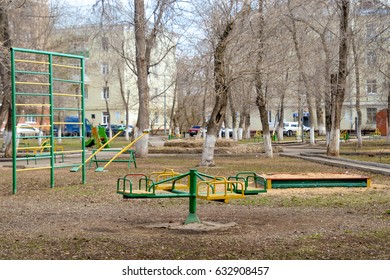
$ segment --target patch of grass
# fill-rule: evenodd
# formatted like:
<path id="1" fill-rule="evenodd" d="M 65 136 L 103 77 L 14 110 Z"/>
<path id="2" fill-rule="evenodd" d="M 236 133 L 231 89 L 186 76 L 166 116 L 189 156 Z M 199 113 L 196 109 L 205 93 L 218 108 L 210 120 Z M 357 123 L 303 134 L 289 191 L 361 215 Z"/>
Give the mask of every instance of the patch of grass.
<path id="1" fill-rule="evenodd" d="M 319 239 L 323 237 L 324 236 L 320 233 L 314 233 L 316 234 L 312 234 L 308 236 L 305 236 L 305 238 L 310 239 Z"/>
<path id="2" fill-rule="evenodd" d="M 390 164 L 390 155 L 388 154 L 382 154 L 378 153 L 380 154 L 365 155 L 359 154 L 361 155 L 343 155 L 343 157 L 348 158 L 354 160 L 364 161 L 371 162 L 375 162 L 379 163 Z"/>

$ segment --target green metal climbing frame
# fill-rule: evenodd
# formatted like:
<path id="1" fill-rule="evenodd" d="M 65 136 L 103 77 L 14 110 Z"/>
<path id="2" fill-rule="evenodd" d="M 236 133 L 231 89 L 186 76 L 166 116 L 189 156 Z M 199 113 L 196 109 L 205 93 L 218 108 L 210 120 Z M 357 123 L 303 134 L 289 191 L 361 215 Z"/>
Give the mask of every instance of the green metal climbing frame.
<path id="1" fill-rule="evenodd" d="M 55 122 L 54 116 L 60 112 L 75 112 L 80 116 L 80 120 L 85 120 L 84 111 L 84 57 L 74 55 L 32 50 L 16 48 L 11 48 L 11 55 L 12 111 L 12 136 L 13 158 L 13 194 L 17 193 L 17 172 L 50 169 L 50 187 L 54 187 L 55 180 L 54 175 L 55 168 L 70 167 L 81 165 L 79 163 L 75 164 L 56 164 L 55 159 L 56 152 L 54 151 L 55 143 L 54 126 L 67 124 L 63 122 Z M 48 150 L 47 155 L 41 158 L 49 159 L 50 163 L 46 166 L 38 166 L 30 168 L 17 168 L 17 161 L 26 160 L 26 157 L 18 157 L 18 152 L 22 151 L 26 151 L 35 147 L 18 147 L 18 143 L 20 139 L 37 138 L 47 138 L 48 136 L 51 144 L 47 146 Z M 47 120 L 45 124 L 35 125 L 41 129 L 48 128 L 48 135 L 28 136 L 23 136 L 17 135 L 18 121 L 20 117 L 29 118 L 35 118 L 39 117 Z M 81 131 L 80 136 L 74 136 L 71 138 L 81 138 L 81 149 L 76 152 L 81 152 L 82 176 L 82 183 L 86 182 L 85 173 L 85 142 L 84 144 L 85 130 L 84 121 L 80 121 Z M 62 153 L 71 153 L 76 151 L 65 151 Z M 73 105 L 76 99 L 77 106 Z M 36 112 L 41 109 L 41 113 Z"/>

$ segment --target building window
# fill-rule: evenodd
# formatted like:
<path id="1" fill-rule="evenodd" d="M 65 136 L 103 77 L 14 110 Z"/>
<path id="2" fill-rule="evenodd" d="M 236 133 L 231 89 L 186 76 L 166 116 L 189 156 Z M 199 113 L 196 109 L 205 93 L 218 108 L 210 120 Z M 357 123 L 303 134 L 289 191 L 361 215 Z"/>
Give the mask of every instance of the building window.
<path id="1" fill-rule="evenodd" d="M 26 116 L 25 118 L 25 122 L 28 123 L 36 123 L 36 117 L 32 116 Z"/>
<path id="2" fill-rule="evenodd" d="M 108 124 L 110 118 L 109 117 L 109 113 L 107 112 L 103 112 L 102 115 L 102 124 L 104 125 Z"/>
<path id="3" fill-rule="evenodd" d="M 377 81 L 374 79 L 370 80 L 367 80 L 367 87 L 366 85 L 367 90 L 367 94 L 376 94 L 377 92 Z"/>
<path id="4" fill-rule="evenodd" d="M 102 94 L 103 101 L 104 100 L 109 99 L 109 87 L 107 86 L 108 87 L 103 87 Z"/>
<path id="5" fill-rule="evenodd" d="M 369 51 L 367 54 L 367 65 L 372 66 L 376 65 L 376 55 L 375 51 Z"/>
<path id="6" fill-rule="evenodd" d="M 375 108 L 367 108 L 367 124 L 376 124 L 376 117 L 377 109 Z"/>
<path id="7" fill-rule="evenodd" d="M 102 37 L 102 50 L 104 51 L 108 51 L 109 47 L 109 42 L 108 37 Z"/>
<path id="8" fill-rule="evenodd" d="M 108 75 L 109 73 L 109 67 L 108 63 L 102 63 L 101 66 L 101 71 L 102 75 Z"/>

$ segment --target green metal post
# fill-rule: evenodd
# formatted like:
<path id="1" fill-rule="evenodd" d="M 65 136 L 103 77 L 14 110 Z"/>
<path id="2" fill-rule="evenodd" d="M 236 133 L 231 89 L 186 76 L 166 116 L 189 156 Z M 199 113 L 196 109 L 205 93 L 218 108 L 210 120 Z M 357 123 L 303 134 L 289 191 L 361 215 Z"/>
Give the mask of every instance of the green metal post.
<path id="1" fill-rule="evenodd" d="M 51 165 L 50 174 L 50 187 L 53 188 L 55 184 L 54 163 L 55 165 L 54 156 L 55 158 L 54 151 L 54 135 L 53 131 L 54 113 L 53 105 L 54 103 L 53 88 L 54 90 L 53 81 L 53 58 L 52 54 L 48 54 L 49 64 L 49 72 L 49 81 L 50 107 L 50 126 L 51 124 L 50 133 L 50 147 L 51 145 L 50 152 L 50 167 Z"/>
<path id="2" fill-rule="evenodd" d="M 189 214 L 184 224 L 196 223 L 200 223 L 200 221 L 196 214 L 196 194 L 197 182 L 196 177 L 197 170 L 195 169 L 191 169 L 190 172 L 190 179 L 189 177 L 190 183 L 190 187 L 189 192 L 190 190 L 189 205 Z"/>
<path id="3" fill-rule="evenodd" d="M 84 58 L 80 58 L 80 67 L 81 65 L 80 74 L 81 82 L 80 86 L 81 100 L 80 105 L 81 103 L 81 116 L 83 125 L 82 130 L 82 179 L 82 184 L 86 184 L 86 172 L 85 153 L 85 135 L 86 135 L 85 131 L 86 125 L 85 120 L 84 101 Z"/>
<path id="4" fill-rule="evenodd" d="M 16 93 L 15 72 L 15 53 L 14 49 L 11 49 L 11 71 L 12 99 L 12 103 L 13 105 L 11 109 L 12 111 L 12 147 L 13 153 L 12 151 L 13 157 L 13 194 L 16 194 L 17 190 L 17 176 L 16 167 L 17 169 L 16 162 L 17 153 L 16 140 L 16 135 L 17 131 L 16 127 L 17 125 L 16 120 L 17 122 L 16 113 L 17 115 L 15 103 L 16 105 Z"/>

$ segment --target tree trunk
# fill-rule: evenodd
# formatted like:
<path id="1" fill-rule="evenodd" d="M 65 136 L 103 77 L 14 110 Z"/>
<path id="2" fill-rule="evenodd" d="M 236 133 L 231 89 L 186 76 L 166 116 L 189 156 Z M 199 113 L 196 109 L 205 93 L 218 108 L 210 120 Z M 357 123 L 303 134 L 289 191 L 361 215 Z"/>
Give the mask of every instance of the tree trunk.
<path id="1" fill-rule="evenodd" d="M 284 136 L 283 133 L 284 112 L 284 110 L 285 94 L 285 90 L 283 90 L 283 91 L 280 98 L 280 103 L 279 116 L 279 120 L 276 130 L 277 128 L 277 136 L 279 141 L 283 141 Z"/>
<path id="2" fill-rule="evenodd" d="M 102 94 L 104 95 L 104 99 L 106 111 L 108 115 L 108 119 L 109 135 L 110 140 L 113 136 L 112 134 L 111 123 L 111 116 L 109 104 L 109 99 L 106 94 Z M 108 88 L 108 80 L 103 81 L 105 82 L 104 86 L 107 90 Z M 81 117 L 79 114 L 79 119 L 81 119 Z M 106 92 L 109 93 L 109 92 L 110 91 Z"/>
<path id="3" fill-rule="evenodd" d="M 136 58 L 137 78 L 137 83 L 139 100 L 138 117 L 136 127 L 137 132 L 136 137 L 140 136 L 143 132 L 145 130 L 149 128 L 149 98 L 148 75 L 148 62 L 146 48 L 147 48 L 146 35 L 146 24 L 144 2 L 143 0 L 134 0 L 134 18 Z M 136 143 L 136 157 L 146 157 L 148 154 L 148 135 L 146 135 Z"/>
<path id="4" fill-rule="evenodd" d="M 251 125 L 250 117 L 250 113 L 248 113 L 245 118 L 245 126 L 244 135 L 246 136 L 244 136 L 246 140 L 249 140 L 250 138 L 250 123 Z"/>
<path id="5" fill-rule="evenodd" d="M 388 61 L 387 66 L 387 75 L 385 72 L 385 84 L 387 88 L 387 126 L 387 131 L 386 140 L 388 144 L 390 141 L 390 64 Z"/>
<path id="6" fill-rule="evenodd" d="M 241 139 L 239 138 L 240 141 L 243 138 L 247 140 L 250 139 L 250 117 L 249 108 L 248 104 L 244 102 L 240 116 L 240 120 L 239 129 L 241 129 L 242 130 L 241 135 L 242 133 Z M 240 131 L 239 133 L 238 132 L 240 138 Z"/>
<path id="7" fill-rule="evenodd" d="M 388 68 L 386 77 L 387 83 L 386 82 L 387 86 L 388 97 L 387 100 L 388 104 L 387 105 L 387 141 L 389 144 L 390 140 L 390 63 L 388 63 L 387 68 Z"/>
<path id="8" fill-rule="evenodd" d="M 326 130 L 324 120 L 324 111 L 321 105 L 321 102 L 317 97 L 316 102 L 316 107 L 317 119 L 318 131 L 318 135 L 326 135 Z"/>
<path id="9" fill-rule="evenodd" d="M 303 105 L 302 98 L 300 90 L 299 89 L 298 98 L 298 122 L 299 132 L 299 136 L 298 138 L 298 133 L 297 131 L 297 140 L 302 140 L 303 143 L 304 138 L 303 140 L 302 130 L 301 128 L 303 124 Z M 299 139 L 298 139 L 299 137 L 301 138 Z"/>
<path id="10" fill-rule="evenodd" d="M 325 88 L 324 103 L 325 101 L 325 126 L 326 142 L 326 146 L 328 146 L 330 141 L 330 135 L 332 119 L 331 120 L 332 94 L 332 86 L 330 64 L 331 66 L 329 50 L 326 46 L 325 38 L 324 40 L 323 38 L 323 43 L 325 55 L 325 68 L 324 72 Z"/>
<path id="11" fill-rule="evenodd" d="M 265 23 L 264 18 L 264 9 L 263 11 L 264 2 L 263 0 L 259 0 L 259 26 L 257 39 L 258 41 L 258 47 L 255 73 L 254 82 L 255 80 L 256 100 L 256 104 L 258 108 L 262 125 L 264 152 L 265 150 L 265 156 L 269 158 L 273 158 L 273 153 L 268 119 L 266 94 L 267 88 L 263 89 L 263 82 L 262 67 L 264 55 L 265 48 L 264 43 L 265 39 L 264 32 L 264 27 Z"/>
<path id="12" fill-rule="evenodd" d="M 204 138 L 206 137 L 206 133 L 204 132 L 207 125 L 206 119 L 207 101 L 207 97 L 208 87 L 207 83 L 205 83 L 204 88 L 204 90 L 202 102 L 202 120 L 201 122 L 202 126 L 200 130 L 203 133 L 198 133 L 195 135 L 195 139 L 199 139 Z M 205 79 L 207 79 L 208 75 L 208 67 L 206 70 Z"/>
<path id="13" fill-rule="evenodd" d="M 262 124 L 263 142 L 265 154 L 265 156 L 269 158 L 273 158 L 273 154 L 271 138 L 268 119 L 268 116 L 266 108 L 266 94 L 267 88 L 265 88 L 264 93 L 262 88 L 263 84 L 261 78 L 261 74 L 259 73 L 257 74 L 256 75 L 256 79 L 255 86 L 257 95 L 256 100 L 256 104 L 259 110 L 261 122 Z"/>
<path id="14" fill-rule="evenodd" d="M 214 150 L 217 136 L 221 128 L 225 113 L 226 113 L 227 101 L 227 89 L 224 87 L 227 85 L 218 85 L 223 87 L 218 89 L 219 93 L 216 97 L 216 102 L 212 113 L 210 118 L 208 122 L 207 129 L 206 138 L 204 144 L 200 166 L 215 166 L 214 159 Z"/>
<path id="15" fill-rule="evenodd" d="M 229 96 L 230 111 L 231 113 L 232 125 L 233 135 L 233 140 L 236 141 L 238 140 L 237 129 L 237 115 L 234 102 L 231 93 Z M 225 135 L 226 137 L 226 133 L 230 139 L 229 131 L 228 133 L 227 128 L 228 127 L 225 127 Z"/>
<path id="16" fill-rule="evenodd" d="M 126 124 L 125 137 L 126 141 L 129 141 L 129 104 L 130 92 L 128 92 L 126 93 L 125 91 L 122 74 L 120 67 L 118 65 L 118 72 L 119 88 L 123 104 L 125 108 L 125 126 Z"/>
<path id="17" fill-rule="evenodd" d="M 360 104 L 361 95 L 360 90 L 360 71 L 359 66 L 360 68 L 359 60 L 356 47 L 356 43 L 354 37 L 355 36 L 351 36 L 352 49 L 353 53 L 354 64 L 355 76 L 355 80 L 356 100 L 355 107 L 357 114 L 356 131 L 358 147 L 362 149 L 363 143 L 361 129 L 362 118 L 362 114 Z"/>
<path id="18" fill-rule="evenodd" d="M 295 21 L 293 18 L 292 23 L 292 29 L 290 29 L 292 35 L 294 46 L 295 52 L 297 57 L 298 63 L 299 74 L 302 79 L 304 86 L 305 91 L 307 98 L 307 104 L 309 109 L 310 119 L 310 145 L 314 145 L 315 143 L 315 134 L 314 136 L 315 125 L 314 102 L 313 95 L 309 89 L 309 83 L 306 75 L 304 72 L 304 68 L 302 56 L 297 36 L 297 30 Z M 288 1 L 288 6 L 291 17 L 292 19 L 293 17 L 292 11 L 290 5 L 290 1 Z"/>
<path id="19" fill-rule="evenodd" d="M 226 130 L 229 126 L 229 117 L 228 115 L 229 113 L 227 109 L 224 117 L 223 126 L 225 129 Z M 222 137 L 222 130 L 219 130 L 218 135 L 219 133 L 219 137 L 217 138 L 221 139 Z M 225 139 L 229 139 L 229 135 L 225 135 L 227 134 L 225 132 L 224 137 Z M 227 98 L 229 99 L 229 97 Z M 229 102 L 229 100 L 227 101 Z"/>
<path id="20" fill-rule="evenodd" d="M 214 72 L 216 100 L 211 116 L 207 124 L 207 129 L 206 138 L 204 144 L 200 166 L 215 166 L 214 159 L 214 151 L 217 134 L 220 130 L 225 117 L 228 99 L 228 87 L 226 83 L 225 62 L 225 54 L 229 36 L 233 28 L 233 21 L 230 21 L 225 27 L 224 31 L 214 51 Z"/>
<path id="21" fill-rule="evenodd" d="M 240 118 L 238 126 L 237 137 L 238 140 L 242 140 L 243 139 L 243 135 L 245 122 L 245 118 L 246 118 L 243 111 L 242 113 L 241 111 Z"/>
<path id="22" fill-rule="evenodd" d="M 349 9 L 349 0 L 341 0 L 340 7 L 341 11 L 340 22 L 340 31 L 339 35 L 340 39 L 339 48 L 339 62 L 336 89 L 334 98 L 334 102 L 332 102 L 332 124 L 330 136 L 330 141 L 327 152 L 328 156 L 332 156 L 339 157 L 340 120 L 341 121 L 342 106 L 345 98 L 346 83 L 347 73 L 348 51 L 348 40 L 347 36 L 349 32 L 348 31 Z"/>
<path id="23" fill-rule="evenodd" d="M 9 23 L 7 11 L 5 5 L 0 5 L 0 60 L 0 73 L 1 89 L 3 96 L 0 111 L 0 116 L 6 116 L 7 122 L 5 127 L 4 134 L 7 134 L 12 140 L 12 125 L 18 125 L 16 124 L 12 124 L 11 87 L 10 57 L 10 50 L 12 45 L 11 40 Z M 4 143 L 5 148 L 4 155 L 5 158 L 9 158 L 12 157 L 12 141 L 8 141 L 10 142 Z"/>
<path id="24" fill-rule="evenodd" d="M 174 120 L 175 118 L 175 111 L 177 95 L 177 76 L 176 74 L 175 81 L 175 82 L 173 94 L 173 100 L 170 115 L 170 120 L 169 125 L 170 131 L 170 135 L 173 135 L 180 134 L 178 127 L 176 130 L 176 125 Z M 178 133 L 175 132 L 178 131 Z"/>

